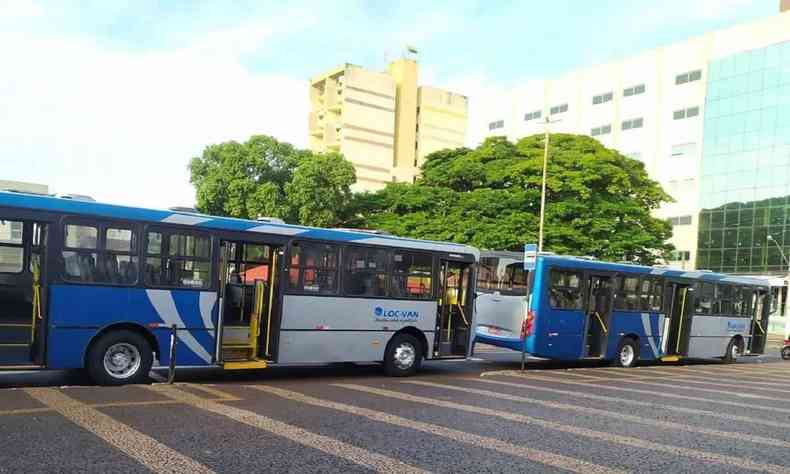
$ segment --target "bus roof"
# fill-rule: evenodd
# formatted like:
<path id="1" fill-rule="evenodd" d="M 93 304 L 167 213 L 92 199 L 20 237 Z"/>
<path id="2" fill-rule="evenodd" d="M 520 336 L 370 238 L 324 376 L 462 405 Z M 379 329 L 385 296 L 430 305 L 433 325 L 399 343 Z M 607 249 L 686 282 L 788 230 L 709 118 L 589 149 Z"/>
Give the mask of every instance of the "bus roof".
<path id="1" fill-rule="evenodd" d="M 706 281 L 765 286 L 769 286 L 767 280 L 757 277 L 730 275 L 701 270 L 690 271 L 654 266 L 646 266 L 634 264 L 606 262 L 593 259 L 568 256 L 543 256 L 538 257 L 550 265 L 554 265 L 591 270 L 601 270 L 646 275 L 694 279 Z"/>
<path id="2" fill-rule="evenodd" d="M 312 239 L 359 243 L 362 244 L 427 250 L 472 255 L 477 260 L 480 254 L 476 248 L 462 244 L 405 238 L 348 230 L 337 230 L 226 217 L 179 211 L 161 210 L 116 205 L 97 202 L 15 192 L 0 191 L 0 207 L 6 207 L 57 212 L 67 214 L 182 225 L 199 228 L 262 233 Z"/>

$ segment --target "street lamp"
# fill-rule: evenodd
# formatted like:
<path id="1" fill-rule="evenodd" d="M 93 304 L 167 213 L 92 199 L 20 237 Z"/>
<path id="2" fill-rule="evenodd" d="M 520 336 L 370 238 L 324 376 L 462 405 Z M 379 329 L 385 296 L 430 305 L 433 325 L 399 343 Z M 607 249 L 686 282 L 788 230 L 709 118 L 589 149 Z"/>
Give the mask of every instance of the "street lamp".
<path id="1" fill-rule="evenodd" d="M 542 173 L 541 198 L 539 227 L 538 246 L 538 256 L 543 250 L 544 221 L 545 215 L 545 204 L 546 190 L 547 170 L 550 134 L 550 129 L 549 125 L 561 121 L 559 120 L 552 120 L 547 116 L 544 122 L 545 127 L 544 142 L 544 151 Z"/>

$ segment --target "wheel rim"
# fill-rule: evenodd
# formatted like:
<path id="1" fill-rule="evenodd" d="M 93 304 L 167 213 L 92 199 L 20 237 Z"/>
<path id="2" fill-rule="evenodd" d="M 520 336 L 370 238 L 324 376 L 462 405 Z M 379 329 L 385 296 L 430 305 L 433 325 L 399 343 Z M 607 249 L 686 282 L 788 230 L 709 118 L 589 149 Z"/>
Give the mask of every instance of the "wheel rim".
<path id="1" fill-rule="evenodd" d="M 106 351 L 103 360 L 104 370 L 112 377 L 118 379 L 126 379 L 137 373 L 141 365 L 141 358 L 139 350 L 133 345 L 125 342 L 121 342 L 112 345 Z"/>
<path id="2" fill-rule="evenodd" d="M 740 354 L 740 349 L 738 344 L 737 343 L 733 343 L 731 351 L 731 357 L 733 360 L 737 359 Z"/>
<path id="3" fill-rule="evenodd" d="M 401 370 L 407 370 L 414 365 L 416 358 L 416 348 L 410 343 L 406 342 L 402 342 L 395 348 L 394 357 L 394 363 L 397 368 Z"/>
<path id="4" fill-rule="evenodd" d="M 784 349 L 783 347 L 782 354 L 783 358 L 788 359 L 790 359 L 790 347 L 785 347 Z"/>
<path id="5" fill-rule="evenodd" d="M 633 347 L 629 344 L 625 344 L 620 351 L 620 359 L 621 365 L 626 366 L 630 366 L 633 362 L 635 356 Z"/>

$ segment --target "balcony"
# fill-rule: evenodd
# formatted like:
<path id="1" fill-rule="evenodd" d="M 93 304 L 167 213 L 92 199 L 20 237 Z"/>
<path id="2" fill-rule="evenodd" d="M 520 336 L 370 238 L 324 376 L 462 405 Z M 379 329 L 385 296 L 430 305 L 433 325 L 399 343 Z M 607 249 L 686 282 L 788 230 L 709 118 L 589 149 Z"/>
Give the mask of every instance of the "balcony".
<path id="1" fill-rule="evenodd" d="M 309 112 L 309 132 L 311 136 L 320 137 L 324 136 L 324 128 L 323 119 L 319 117 L 316 112 Z"/>

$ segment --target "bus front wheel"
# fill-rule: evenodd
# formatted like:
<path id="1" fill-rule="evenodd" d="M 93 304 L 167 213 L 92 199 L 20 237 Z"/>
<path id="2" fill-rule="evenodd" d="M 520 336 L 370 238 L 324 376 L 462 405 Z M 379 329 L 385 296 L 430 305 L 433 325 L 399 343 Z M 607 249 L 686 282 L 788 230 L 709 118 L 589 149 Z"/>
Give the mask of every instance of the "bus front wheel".
<path id="1" fill-rule="evenodd" d="M 413 336 L 409 334 L 398 334 L 391 339 L 387 347 L 384 358 L 384 370 L 387 375 L 399 377 L 414 375 L 420 367 L 423 356 L 421 343 Z"/>
<path id="2" fill-rule="evenodd" d="M 636 365 L 638 358 L 638 346 L 636 342 L 633 338 L 627 337 L 621 340 L 614 360 L 614 364 L 619 367 L 630 368 Z"/>
<path id="3" fill-rule="evenodd" d="M 142 383 L 146 382 L 153 362 L 153 355 L 151 347 L 144 337 L 138 333 L 127 330 L 119 330 L 109 332 L 103 335 L 90 346 L 87 359 L 87 370 L 94 382 L 100 385 L 118 385 Z"/>

